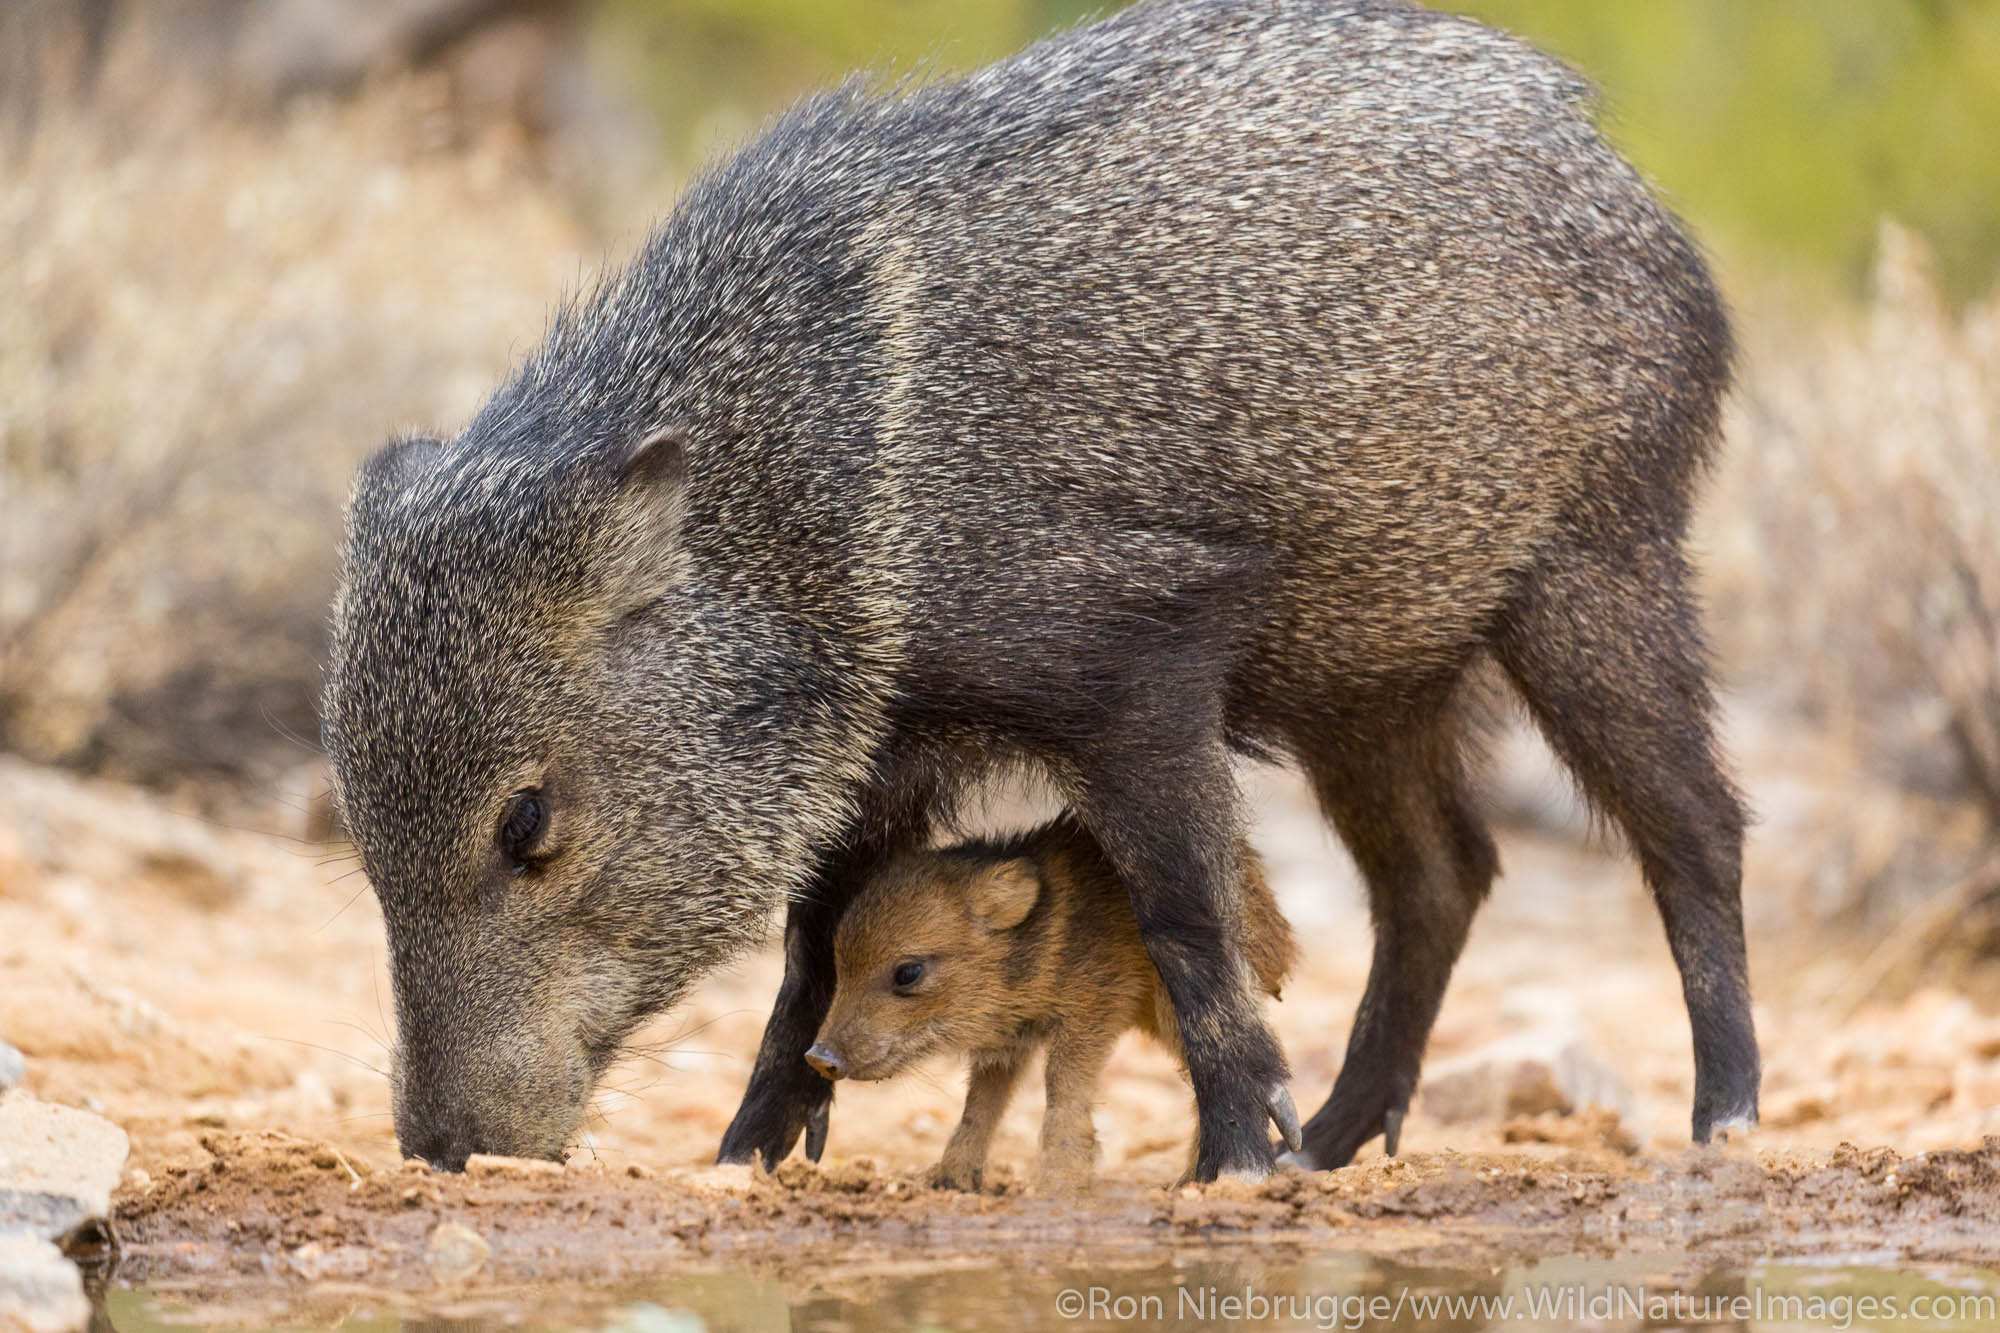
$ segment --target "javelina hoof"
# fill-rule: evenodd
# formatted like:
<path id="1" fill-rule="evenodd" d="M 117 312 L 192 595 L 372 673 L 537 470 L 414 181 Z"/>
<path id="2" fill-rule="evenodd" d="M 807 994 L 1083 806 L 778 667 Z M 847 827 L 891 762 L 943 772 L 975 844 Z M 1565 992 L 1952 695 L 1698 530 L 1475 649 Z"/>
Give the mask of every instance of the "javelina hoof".
<path id="1" fill-rule="evenodd" d="M 745 1101 L 723 1137 L 717 1158 L 717 1165 L 748 1164 L 760 1156 L 767 1170 L 774 1168 L 787 1157 L 816 1113 L 823 1119 L 829 1114 L 831 1085 L 807 1070 L 812 1087 L 779 1088 Z"/>
<path id="2" fill-rule="evenodd" d="M 819 1104 L 807 1114 L 804 1151 L 807 1158 L 817 1165 L 823 1155 L 829 1130 L 830 1112 L 830 1102 Z"/>
<path id="3" fill-rule="evenodd" d="M 1745 1112 L 1717 1121 L 1709 1127 L 1709 1135 L 1696 1140 L 1701 1142 L 1716 1141 L 1726 1143 L 1738 1138 L 1746 1138 L 1751 1130 L 1757 1126 L 1758 1118 L 1754 1112 Z"/>
<path id="4" fill-rule="evenodd" d="M 1284 1085 L 1280 1083 L 1272 1086 L 1266 1093 L 1265 1105 L 1287 1148 L 1295 1153 L 1302 1149 L 1303 1141 L 1299 1117 L 1293 1099 Z"/>
<path id="5" fill-rule="evenodd" d="M 1225 1179 L 1260 1181 L 1268 1177 L 1276 1163 L 1276 1155 L 1264 1126 L 1276 1113 L 1264 1094 L 1253 1093 L 1244 1102 L 1220 1107 L 1214 1112 L 1202 1115 L 1193 1178 L 1197 1183 Z"/>
<path id="6" fill-rule="evenodd" d="M 983 1188 L 983 1168 L 969 1168 L 941 1163 L 932 1172 L 931 1183 L 934 1188 L 979 1194 Z"/>

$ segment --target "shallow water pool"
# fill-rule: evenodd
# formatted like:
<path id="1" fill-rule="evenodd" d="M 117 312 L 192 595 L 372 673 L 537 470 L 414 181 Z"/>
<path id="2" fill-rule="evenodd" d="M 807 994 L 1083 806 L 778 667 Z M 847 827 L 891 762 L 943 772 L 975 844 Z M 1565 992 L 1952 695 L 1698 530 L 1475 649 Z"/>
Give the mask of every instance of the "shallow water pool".
<path id="1" fill-rule="evenodd" d="M 387 1291 L 328 1284 L 122 1286 L 113 1281 L 99 1293 L 93 1332 L 143 1333 L 199 1327 L 374 1330 L 566 1329 L 650 1333 L 793 1329 L 841 1333 L 1167 1328 L 1399 1330 L 1732 1328 L 1763 1329 L 2000 1330 L 2000 1273 L 1956 1266 L 1885 1266 L 1862 1255 L 1829 1262 L 1786 1262 L 1710 1271 L 1683 1256 L 1560 1259 L 1490 1269 L 1417 1268 L 1344 1252 L 1260 1259 L 1239 1252 L 1224 1256 L 1096 1256 L 1086 1262 L 926 1264 L 918 1258 L 855 1265 L 805 1276 L 753 1269 L 677 1273 L 621 1281 L 603 1287 L 493 1288 L 455 1292 Z"/>

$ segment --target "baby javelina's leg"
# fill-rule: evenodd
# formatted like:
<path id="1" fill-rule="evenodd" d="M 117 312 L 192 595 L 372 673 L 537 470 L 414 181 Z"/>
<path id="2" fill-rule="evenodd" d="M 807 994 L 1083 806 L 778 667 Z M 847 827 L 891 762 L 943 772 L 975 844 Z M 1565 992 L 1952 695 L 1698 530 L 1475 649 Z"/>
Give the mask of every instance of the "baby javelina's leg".
<path id="1" fill-rule="evenodd" d="M 982 1187 L 984 1169 L 993 1136 L 1016 1083 L 1027 1051 L 1019 1045 L 972 1052 L 968 1090 L 963 1115 L 933 1174 L 933 1184 L 940 1188 L 976 1192 Z"/>
<path id="2" fill-rule="evenodd" d="M 1097 1146 L 1091 1110 L 1100 1078 L 1121 1030 L 1107 1025 L 1065 1025 L 1056 1032 L 1049 1045 L 1046 1072 L 1047 1104 L 1043 1127 L 1039 1185 L 1047 1193 L 1076 1193 L 1088 1187 L 1096 1158 Z"/>

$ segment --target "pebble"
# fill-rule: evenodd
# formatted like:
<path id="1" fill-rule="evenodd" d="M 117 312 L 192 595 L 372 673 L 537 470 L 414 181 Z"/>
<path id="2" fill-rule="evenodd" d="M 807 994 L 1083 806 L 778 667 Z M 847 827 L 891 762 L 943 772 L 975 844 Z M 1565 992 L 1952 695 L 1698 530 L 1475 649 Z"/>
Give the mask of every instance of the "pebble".
<path id="1" fill-rule="evenodd" d="M 490 1245 L 480 1233 L 462 1224 L 448 1221 L 439 1224 L 431 1233 L 426 1248 L 426 1261 L 434 1276 L 445 1282 L 463 1281 L 477 1273 L 490 1254 Z"/>
<path id="2" fill-rule="evenodd" d="M 548 1160 L 472 1153 L 465 1162 L 464 1172 L 470 1176 L 529 1175 L 561 1175 L 565 1169 L 562 1163 Z"/>
<path id="3" fill-rule="evenodd" d="M 666 1308 L 650 1302 L 638 1302 L 625 1308 L 613 1322 L 606 1326 L 604 1333 L 704 1333 L 708 1325 L 693 1311 Z"/>
<path id="4" fill-rule="evenodd" d="M 1446 1124 L 1496 1121 L 1551 1112 L 1568 1115 L 1594 1104 L 1615 1113 L 1628 1125 L 1636 1124 L 1636 1099 L 1627 1081 L 1608 1058 L 1585 1042 L 1561 1033 L 1535 1032 L 1497 1041 L 1460 1057 L 1436 1062 L 1426 1070 L 1420 1089 L 1420 1108 L 1431 1118 Z"/>
<path id="5" fill-rule="evenodd" d="M 5 1093 L 20 1083 L 25 1073 L 25 1059 L 19 1050 L 0 1040 L 0 1095 Z"/>

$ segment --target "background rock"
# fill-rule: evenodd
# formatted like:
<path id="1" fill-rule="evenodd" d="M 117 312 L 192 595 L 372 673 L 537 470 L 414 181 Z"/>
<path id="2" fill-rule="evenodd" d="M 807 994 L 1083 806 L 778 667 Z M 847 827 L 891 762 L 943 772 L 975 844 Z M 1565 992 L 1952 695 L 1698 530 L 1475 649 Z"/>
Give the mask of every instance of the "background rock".
<path id="1" fill-rule="evenodd" d="M 79 1272 L 51 1242 L 33 1236 L 0 1234 L 0 1329 L 30 1333 L 68 1333 L 88 1327 L 91 1312 Z"/>
<path id="2" fill-rule="evenodd" d="M 56 1240 L 87 1220 L 108 1215 L 110 1195 L 121 1177 L 128 1150 L 128 1137 L 116 1124 L 89 1112 L 46 1103 L 18 1089 L 0 1098 L 0 1234 L 24 1232 L 42 1240 Z"/>

